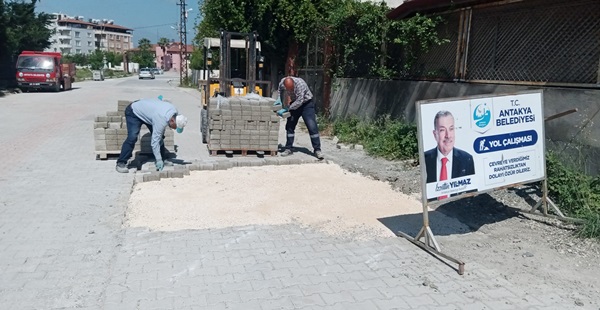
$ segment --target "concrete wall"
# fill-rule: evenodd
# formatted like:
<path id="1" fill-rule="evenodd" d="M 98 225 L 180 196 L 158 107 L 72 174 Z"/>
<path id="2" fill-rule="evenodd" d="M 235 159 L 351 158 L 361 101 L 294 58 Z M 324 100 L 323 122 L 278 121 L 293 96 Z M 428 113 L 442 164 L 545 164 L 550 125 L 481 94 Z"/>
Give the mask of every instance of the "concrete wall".
<path id="1" fill-rule="evenodd" d="M 415 123 L 415 102 L 421 100 L 469 96 L 487 94 L 498 94 L 515 92 L 527 90 L 540 89 L 540 87 L 504 85 L 416 81 L 386 81 L 362 79 L 337 79 L 332 89 L 331 102 L 331 114 L 333 118 L 356 116 L 362 119 L 371 119 L 388 114 L 395 118 Z M 559 150 L 562 155 L 573 160 L 587 172 L 593 174 L 598 174 L 600 170 L 600 161 L 596 159 L 600 154 L 600 89 L 586 89 L 546 87 L 544 91 L 544 112 L 546 117 L 577 107 L 578 112 L 546 122 L 547 149 Z"/>

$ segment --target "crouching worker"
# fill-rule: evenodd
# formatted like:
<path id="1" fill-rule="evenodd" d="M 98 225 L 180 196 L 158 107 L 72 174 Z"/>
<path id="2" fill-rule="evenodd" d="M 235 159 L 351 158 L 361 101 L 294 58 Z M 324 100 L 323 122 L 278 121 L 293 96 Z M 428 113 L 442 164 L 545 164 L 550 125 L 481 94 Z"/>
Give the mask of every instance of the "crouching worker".
<path id="1" fill-rule="evenodd" d="M 142 125 L 145 124 L 151 133 L 151 145 L 153 154 L 155 158 L 157 170 L 162 170 L 165 165 L 174 165 L 166 157 L 169 153 L 164 145 L 164 134 L 166 126 L 176 130 L 180 134 L 187 123 L 187 119 L 184 115 L 179 115 L 175 106 L 168 102 L 157 99 L 141 99 L 131 103 L 125 110 L 127 129 L 128 135 L 122 146 L 120 155 L 117 161 L 116 170 L 121 173 L 128 173 L 128 169 L 127 164 L 132 155 Z"/>

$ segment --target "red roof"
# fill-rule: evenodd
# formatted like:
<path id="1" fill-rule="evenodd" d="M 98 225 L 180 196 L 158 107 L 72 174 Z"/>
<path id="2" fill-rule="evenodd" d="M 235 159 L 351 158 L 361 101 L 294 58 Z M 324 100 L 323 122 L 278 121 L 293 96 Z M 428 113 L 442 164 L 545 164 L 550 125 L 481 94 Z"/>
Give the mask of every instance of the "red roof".
<path id="1" fill-rule="evenodd" d="M 179 48 L 180 42 L 170 42 L 166 47 L 166 53 L 179 53 Z M 192 45 L 188 44 L 187 47 L 187 52 L 193 52 L 195 49 L 196 48 Z M 158 44 L 152 44 L 153 48 L 161 47 Z"/>
<path id="2" fill-rule="evenodd" d="M 166 52 L 169 53 L 173 53 L 178 54 L 179 52 L 179 42 L 173 42 L 175 43 L 170 43 L 167 47 Z M 193 45 L 188 44 L 187 47 L 187 52 L 190 53 L 194 51 L 195 49 Z M 152 44 L 151 46 L 151 50 L 154 54 L 156 49 L 160 45 L 156 44 Z M 127 51 L 139 51 L 139 47 L 135 47 Z"/>
<path id="3" fill-rule="evenodd" d="M 126 30 L 133 30 L 133 29 L 121 26 L 119 25 L 103 23 L 105 24 L 93 23 L 72 19 L 60 19 L 58 22 L 72 23 L 86 25 L 92 26 L 95 28 L 105 28 L 103 29 L 110 28 Z"/>
<path id="4" fill-rule="evenodd" d="M 385 15 L 390 19 L 401 19 L 405 17 L 410 16 L 416 13 L 426 13 L 438 10 L 441 10 L 450 8 L 455 9 L 471 5 L 490 2 L 497 2 L 501 0 L 407 0 L 400 5 Z"/>

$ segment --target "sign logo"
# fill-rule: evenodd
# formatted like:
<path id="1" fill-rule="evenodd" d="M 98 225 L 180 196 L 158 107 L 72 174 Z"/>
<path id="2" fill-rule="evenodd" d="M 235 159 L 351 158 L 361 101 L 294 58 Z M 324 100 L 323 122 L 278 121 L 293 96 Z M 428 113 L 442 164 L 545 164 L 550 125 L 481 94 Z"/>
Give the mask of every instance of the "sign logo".
<path id="1" fill-rule="evenodd" d="M 481 100 L 476 101 L 471 101 L 471 109 L 472 113 L 471 124 L 471 128 L 477 132 L 484 133 L 491 128 L 492 124 L 492 114 L 491 107 L 488 103 Z"/>
<path id="2" fill-rule="evenodd" d="M 476 106 L 473 113 L 473 120 L 477 127 L 481 128 L 485 128 L 490 123 L 491 119 L 491 112 L 486 103 L 484 103 Z"/>

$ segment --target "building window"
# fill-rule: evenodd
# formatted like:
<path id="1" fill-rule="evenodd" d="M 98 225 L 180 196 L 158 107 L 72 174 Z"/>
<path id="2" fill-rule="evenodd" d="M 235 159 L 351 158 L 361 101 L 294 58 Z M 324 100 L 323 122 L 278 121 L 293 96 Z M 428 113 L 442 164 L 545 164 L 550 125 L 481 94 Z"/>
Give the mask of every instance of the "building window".
<path id="1" fill-rule="evenodd" d="M 119 42 L 117 45 L 118 50 L 119 49 L 121 49 L 121 45 Z"/>
<path id="2" fill-rule="evenodd" d="M 76 46 L 79 47 L 81 46 L 81 41 L 77 40 L 76 41 Z"/>
<path id="3" fill-rule="evenodd" d="M 78 38 L 80 37 L 80 32 L 76 31 L 75 33 L 75 37 Z"/>
<path id="4" fill-rule="evenodd" d="M 128 37 L 124 37 L 123 40 L 123 42 L 129 42 L 129 38 Z"/>
<path id="5" fill-rule="evenodd" d="M 88 42 L 88 47 L 92 47 L 93 46 L 93 42 L 89 41 Z"/>
<path id="6" fill-rule="evenodd" d="M 90 32 L 91 33 L 87 33 L 87 37 L 90 38 L 92 38 L 93 34 Z"/>
<path id="7" fill-rule="evenodd" d="M 114 48 L 114 43 L 110 42 L 109 45 L 110 48 Z"/>
<path id="8" fill-rule="evenodd" d="M 76 49 L 76 53 L 79 54 L 81 53 L 81 49 Z"/>

